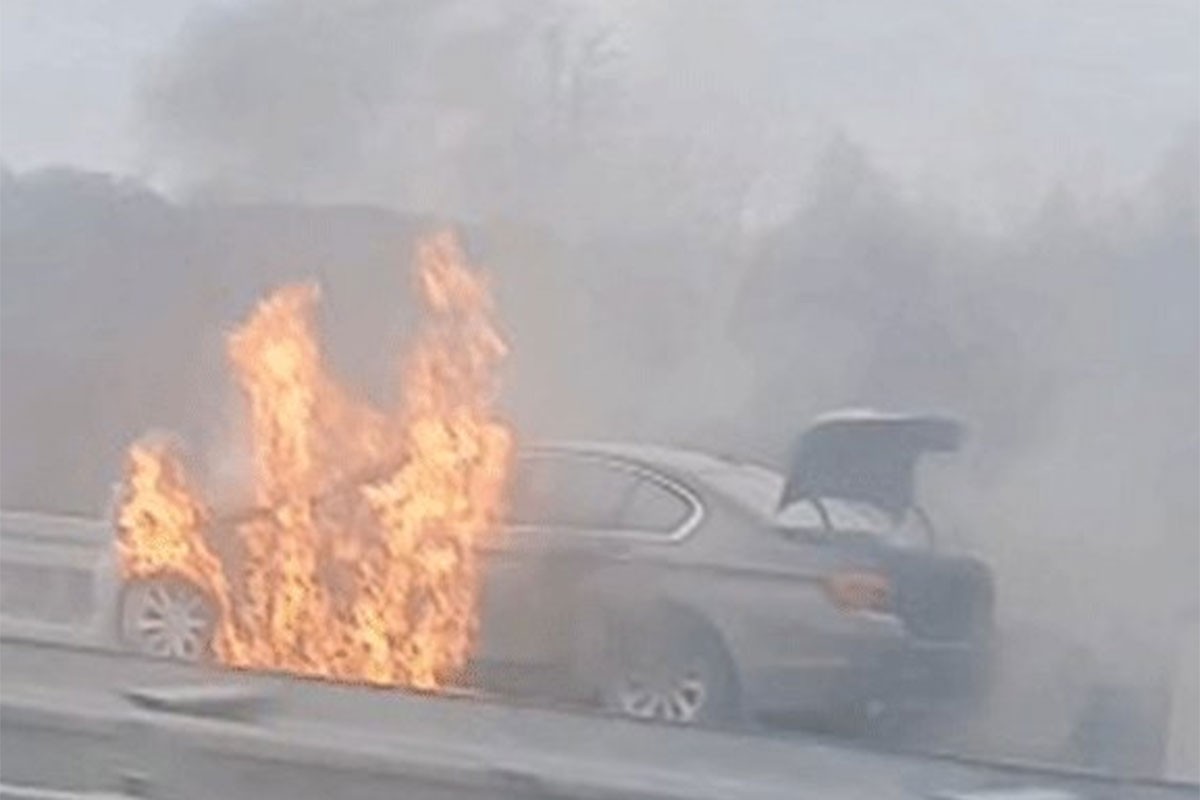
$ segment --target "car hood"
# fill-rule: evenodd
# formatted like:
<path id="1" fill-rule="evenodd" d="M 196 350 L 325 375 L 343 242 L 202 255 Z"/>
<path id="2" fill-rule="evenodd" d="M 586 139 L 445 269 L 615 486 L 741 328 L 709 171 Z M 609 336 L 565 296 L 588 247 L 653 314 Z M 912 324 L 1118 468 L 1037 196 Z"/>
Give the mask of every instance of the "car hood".
<path id="1" fill-rule="evenodd" d="M 822 416 L 800 437 L 794 450 L 779 506 L 783 509 L 802 499 L 833 497 L 870 503 L 897 518 L 914 504 L 916 462 L 923 453 L 956 450 L 965 434 L 965 426 L 948 416 L 893 414 L 871 411 L 841 411 Z"/>

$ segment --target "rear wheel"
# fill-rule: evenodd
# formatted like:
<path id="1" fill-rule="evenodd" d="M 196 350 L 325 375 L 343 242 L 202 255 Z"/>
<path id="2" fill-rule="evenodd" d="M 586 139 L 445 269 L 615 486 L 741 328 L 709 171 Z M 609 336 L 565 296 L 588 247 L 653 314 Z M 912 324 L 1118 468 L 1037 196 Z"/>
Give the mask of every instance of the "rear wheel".
<path id="1" fill-rule="evenodd" d="M 603 679 L 602 702 L 607 709 L 631 718 L 677 724 L 720 727 L 737 724 L 741 715 L 738 684 L 730 658 L 716 636 L 698 625 L 667 622 L 659 625 L 641 625 L 621 630 L 612 643 L 609 662 Z"/>
<path id="2" fill-rule="evenodd" d="M 152 656 L 190 661 L 202 661 L 210 654 L 216 619 L 215 610 L 208 595 L 191 581 L 174 576 L 162 576 L 136 581 L 127 586 L 122 596 L 120 626 L 121 639 L 136 651 Z"/>

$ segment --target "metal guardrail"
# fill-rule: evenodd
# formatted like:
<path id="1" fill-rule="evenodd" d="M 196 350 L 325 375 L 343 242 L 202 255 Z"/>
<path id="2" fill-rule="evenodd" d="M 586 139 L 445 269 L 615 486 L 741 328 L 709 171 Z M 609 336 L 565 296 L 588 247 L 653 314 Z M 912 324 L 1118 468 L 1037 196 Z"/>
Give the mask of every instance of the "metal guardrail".
<path id="1" fill-rule="evenodd" d="M 40 513 L 41 512 L 2 510 L 0 514 L 0 539 L 30 539 L 44 541 L 54 541 L 105 546 L 112 541 L 112 526 L 108 521 L 98 518 Z"/>
<path id="2" fill-rule="evenodd" d="M 136 800 L 129 795 L 106 792 L 76 791 L 51 789 L 42 787 L 22 786 L 0 782 L 0 800 Z"/>

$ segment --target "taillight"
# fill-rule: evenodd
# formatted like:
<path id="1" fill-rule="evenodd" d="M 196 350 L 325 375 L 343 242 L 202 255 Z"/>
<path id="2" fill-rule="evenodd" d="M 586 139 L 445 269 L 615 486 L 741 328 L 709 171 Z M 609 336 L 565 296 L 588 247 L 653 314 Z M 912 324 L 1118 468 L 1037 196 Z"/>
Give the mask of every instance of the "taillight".
<path id="1" fill-rule="evenodd" d="M 865 611 L 888 612 L 892 610 L 892 586 L 887 576 L 874 572 L 861 570 L 836 572 L 823 578 L 823 586 L 826 594 L 836 607 L 844 611 Z"/>

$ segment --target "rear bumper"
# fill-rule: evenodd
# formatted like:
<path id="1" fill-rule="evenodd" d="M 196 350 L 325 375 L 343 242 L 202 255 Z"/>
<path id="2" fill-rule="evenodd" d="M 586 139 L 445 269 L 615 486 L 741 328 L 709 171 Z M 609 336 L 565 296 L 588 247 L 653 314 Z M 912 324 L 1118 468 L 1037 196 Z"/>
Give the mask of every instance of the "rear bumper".
<path id="1" fill-rule="evenodd" d="M 877 698 L 890 707 L 931 707 L 969 703 L 984 696 L 990 683 L 992 656 L 992 649 L 987 643 L 939 642 L 920 640 L 906 640 L 903 645 L 883 659 L 871 683 L 885 690 Z"/>
<path id="2" fill-rule="evenodd" d="M 743 677 L 745 698 L 755 713 L 770 714 L 844 713 L 847 709 L 862 708 L 874 702 L 888 708 L 917 710 L 968 704 L 984 696 L 990 679 L 991 650 L 987 645 L 931 642 L 904 638 L 899 641 L 844 640 L 839 648 L 824 651 L 825 655 L 757 671 L 752 675 Z"/>
<path id="3" fill-rule="evenodd" d="M 795 716 L 842 714 L 878 696 L 881 681 L 889 672 L 887 664 L 906 639 L 899 621 L 883 615 L 865 615 L 853 616 L 838 614 L 830 625 L 821 630 L 808 630 L 778 648 L 769 659 L 759 659 L 753 669 L 743 661 L 740 669 L 744 700 L 752 712 L 757 714 Z"/>

